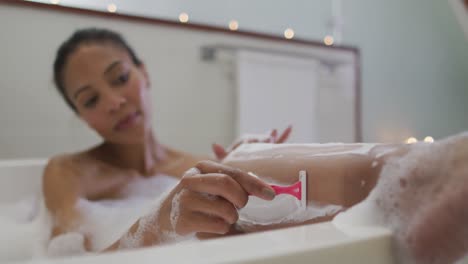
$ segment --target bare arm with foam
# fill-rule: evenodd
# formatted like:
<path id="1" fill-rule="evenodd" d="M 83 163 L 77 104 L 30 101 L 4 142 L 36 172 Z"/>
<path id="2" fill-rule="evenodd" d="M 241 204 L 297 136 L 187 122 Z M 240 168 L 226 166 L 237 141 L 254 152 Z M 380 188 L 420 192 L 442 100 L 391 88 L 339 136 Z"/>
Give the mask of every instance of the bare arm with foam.
<path id="1" fill-rule="evenodd" d="M 166 198 L 167 195 L 162 195 L 160 200 L 155 201 L 153 210 L 135 222 L 127 232 L 119 239 L 109 247 L 105 249 L 94 243 L 94 234 L 89 232 L 85 227 L 88 212 L 80 207 L 80 201 L 89 197 L 96 197 L 108 188 L 112 189 L 112 186 L 118 186 L 127 181 L 131 180 L 131 176 L 113 173 L 112 181 L 107 180 L 103 182 L 100 178 L 94 177 L 88 177 L 88 170 L 92 171 L 93 164 L 88 162 L 85 170 L 82 169 L 82 163 L 75 162 L 76 157 L 68 156 L 59 156 L 50 160 L 44 172 L 43 181 L 43 191 L 47 208 L 52 218 L 52 229 L 51 238 L 47 248 L 47 254 L 50 256 L 73 255 L 79 255 L 87 252 L 110 251 L 123 248 L 133 248 L 147 246 L 157 244 L 163 241 L 162 236 L 159 231 L 164 229 L 159 227 L 158 223 L 159 207 L 162 198 Z M 101 173 L 106 174 L 101 169 Z"/>
<path id="2" fill-rule="evenodd" d="M 91 247 L 91 243 L 89 237 L 84 234 L 77 233 L 82 217 L 81 213 L 77 210 L 76 205 L 83 193 L 83 189 L 74 166 L 70 163 L 68 159 L 64 157 L 57 157 L 50 160 L 45 169 L 43 177 L 43 191 L 46 206 L 52 217 L 52 224 L 51 241 L 48 247 L 49 255 L 69 254 L 70 252 L 63 253 L 58 250 L 54 250 L 57 246 L 62 239 L 63 241 L 63 236 L 69 233 L 74 233 L 81 236 L 80 241 L 81 245 L 75 245 L 74 251 L 90 251 Z M 54 240 L 55 237 L 59 239 Z"/>
<path id="3" fill-rule="evenodd" d="M 249 194 L 265 200 L 273 200 L 274 192 L 272 188 L 262 181 L 242 171 L 217 163 L 209 161 L 199 162 L 194 168 L 186 172 L 184 176 L 174 189 L 167 195 L 163 195 L 160 201 L 149 215 L 143 217 L 133 225 L 127 233 L 107 250 L 122 248 L 132 248 L 191 239 L 198 233 L 225 234 L 229 232 L 230 228 L 238 219 L 237 208 L 243 208 L 247 202 Z"/>
<path id="4" fill-rule="evenodd" d="M 126 249 L 131 249 L 183 241 L 195 238 L 194 233 L 189 233 L 182 235 L 176 234 L 176 227 L 180 213 L 180 196 L 183 192 L 183 190 L 179 192 L 176 188 L 163 194 L 154 202 L 154 205 L 148 213 L 135 222 L 123 236 L 104 251 L 110 251 Z"/>
<path id="5" fill-rule="evenodd" d="M 164 242 L 161 234 L 161 230 L 158 222 L 160 210 L 161 205 L 163 201 L 167 196 L 167 193 L 159 198 L 155 203 L 151 211 L 146 215 L 137 220 L 122 237 L 106 249 L 103 251 L 111 251 L 123 249 L 129 249 L 155 245 Z"/>

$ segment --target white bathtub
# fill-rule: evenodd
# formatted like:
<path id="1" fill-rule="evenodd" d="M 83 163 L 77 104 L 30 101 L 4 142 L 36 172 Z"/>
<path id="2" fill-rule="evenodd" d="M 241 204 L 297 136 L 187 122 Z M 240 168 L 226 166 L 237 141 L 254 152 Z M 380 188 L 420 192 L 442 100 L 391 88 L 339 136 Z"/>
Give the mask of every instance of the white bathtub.
<path id="1" fill-rule="evenodd" d="M 380 264 L 394 263 L 391 251 L 391 233 L 387 230 L 373 227 L 345 230 L 340 230 L 330 223 L 318 224 L 259 233 L 186 244 L 179 244 L 108 254 L 57 259 L 48 259 L 27 261 L 27 263 L 115 263 L 184 263 L 323 263 L 371 263 Z M 0 204 L 14 203 L 32 195 L 41 195 L 41 175 L 46 160 L 26 160 L 24 161 L 0 161 Z M 15 259 L 12 257 L 0 256 L 0 262 Z"/>

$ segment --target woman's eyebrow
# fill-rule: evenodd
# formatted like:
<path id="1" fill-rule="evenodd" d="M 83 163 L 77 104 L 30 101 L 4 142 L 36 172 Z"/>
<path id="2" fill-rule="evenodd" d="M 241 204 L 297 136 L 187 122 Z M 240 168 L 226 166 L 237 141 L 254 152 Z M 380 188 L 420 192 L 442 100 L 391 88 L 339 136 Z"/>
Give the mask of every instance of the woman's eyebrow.
<path id="1" fill-rule="evenodd" d="M 104 72 L 104 75 L 108 73 L 116 66 L 122 62 L 119 60 L 112 62 L 106 69 Z"/>
<path id="2" fill-rule="evenodd" d="M 86 85 L 82 87 L 77 90 L 74 94 L 73 98 L 76 100 L 79 94 L 84 91 L 92 87 L 90 85 Z"/>

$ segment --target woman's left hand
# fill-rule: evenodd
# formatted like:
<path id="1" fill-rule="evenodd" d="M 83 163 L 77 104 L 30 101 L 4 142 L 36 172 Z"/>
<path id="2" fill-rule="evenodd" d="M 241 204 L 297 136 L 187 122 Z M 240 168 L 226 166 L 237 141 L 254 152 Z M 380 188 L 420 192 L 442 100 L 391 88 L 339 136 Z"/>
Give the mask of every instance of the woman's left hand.
<path id="1" fill-rule="evenodd" d="M 219 144 L 215 143 L 212 146 L 213 151 L 217 159 L 221 161 L 231 152 L 241 145 L 245 143 L 272 143 L 277 144 L 284 143 L 288 139 L 290 134 L 292 130 L 292 126 L 288 126 L 281 134 L 279 137 L 277 129 L 273 129 L 269 135 L 264 135 L 262 138 L 261 136 L 245 137 L 235 141 L 231 146 L 225 149 L 224 147 Z"/>

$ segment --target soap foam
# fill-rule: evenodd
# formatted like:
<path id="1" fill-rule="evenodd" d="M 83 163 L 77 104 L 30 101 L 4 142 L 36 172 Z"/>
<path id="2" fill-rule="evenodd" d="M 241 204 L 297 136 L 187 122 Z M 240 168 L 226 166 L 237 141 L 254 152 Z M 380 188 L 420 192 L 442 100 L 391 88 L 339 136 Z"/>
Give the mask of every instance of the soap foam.
<path id="1" fill-rule="evenodd" d="M 309 155 L 307 156 L 311 157 L 315 157 L 319 156 L 321 157 L 326 156 L 345 155 L 350 155 L 348 154 L 357 155 L 368 155 L 371 150 L 377 145 L 375 144 L 368 144 L 360 143 L 358 148 L 343 151 L 333 152 L 327 152 Z M 339 146 L 341 145 L 346 146 L 342 144 L 332 144 L 327 146 Z M 326 146 L 328 144 L 324 144 L 321 146 L 325 145 Z"/>
<path id="2" fill-rule="evenodd" d="M 173 230 L 176 230 L 176 227 L 180 213 L 180 196 L 183 194 L 184 190 L 181 190 L 181 191 L 175 194 L 172 200 L 170 216 L 170 220 L 171 224 Z"/>
<path id="3" fill-rule="evenodd" d="M 124 249 L 141 247 L 143 244 L 144 236 L 149 233 L 153 233 L 158 239 L 157 243 L 160 245 L 165 245 L 174 243 L 178 243 L 190 241 L 198 241 L 194 233 L 185 235 L 178 235 L 175 230 L 180 213 L 180 197 L 184 191 L 182 191 L 174 195 L 171 202 L 171 211 L 169 215 L 172 230 L 160 230 L 158 223 L 160 208 L 165 199 L 166 199 L 172 190 L 170 189 L 155 202 L 153 207 L 148 214 L 139 219 L 137 230 L 132 234 L 127 233 L 120 241 L 119 248 Z"/>
<path id="4" fill-rule="evenodd" d="M 59 257 L 70 256 L 83 255 L 87 253 L 84 247 L 85 239 L 83 234 L 75 232 L 70 232 L 68 233 L 62 234 L 53 238 L 49 243 L 47 250 L 47 255 L 50 257 Z"/>
<path id="5" fill-rule="evenodd" d="M 271 132 L 267 132 L 269 133 L 259 134 L 243 134 L 239 139 L 234 141 L 234 142 L 226 149 L 231 150 L 237 145 L 240 143 L 242 147 L 243 144 L 244 145 L 251 144 L 252 141 L 256 141 L 261 142 L 269 141 L 272 142 L 273 140 L 272 135 L 271 137 Z"/>
<path id="6" fill-rule="evenodd" d="M 131 249 L 138 248 L 143 246 L 145 233 L 146 235 L 149 232 L 153 232 L 157 234 L 159 231 L 159 227 L 157 223 L 157 219 L 159 214 L 159 207 L 160 203 L 158 202 L 154 208 L 152 209 L 150 214 L 142 217 L 137 220 L 137 229 L 132 233 L 128 232 L 123 235 L 119 242 L 119 249 Z"/>
<path id="7" fill-rule="evenodd" d="M 172 189 L 179 179 L 163 175 L 159 175 L 144 179 L 137 180 L 128 185 L 122 194 L 127 198 L 123 199 L 92 201 L 80 199 L 75 207 L 82 213 L 82 221 L 80 225 L 75 231 L 62 234 L 50 239 L 50 235 L 52 228 L 52 220 L 43 201 L 35 196 L 26 198 L 15 203 L 0 205 L 0 225 L 2 236 L 0 236 L 0 261 L 14 261 L 87 254 L 84 248 L 85 234 L 89 238 L 92 251 L 97 252 L 105 249 L 120 239 L 122 248 L 134 248 L 140 246 L 144 232 L 156 232 L 158 227 L 153 220 L 157 217 L 159 206 L 165 192 Z M 194 239 L 195 235 L 179 236 L 172 232 L 164 232 L 161 237 L 164 243 L 170 243 Z M 130 236 L 126 232 L 137 220 L 139 225 L 135 233 Z"/>
<path id="8" fill-rule="evenodd" d="M 160 200 L 164 192 L 173 187 L 177 183 L 177 179 L 172 177 L 162 175 L 158 175 L 145 179 L 136 180 L 128 186 L 124 193 L 127 197 L 123 199 L 92 201 L 81 199 L 77 206 L 78 210 L 82 212 L 83 218 L 83 222 L 79 230 L 82 234 L 89 234 L 91 242 L 91 250 L 98 252 L 104 250 L 120 238 L 125 235 L 124 239 L 123 247 L 139 247 L 138 242 L 141 237 L 140 233 L 145 232 L 148 228 L 152 228 L 149 222 L 150 217 L 141 217 L 158 212 Z M 140 227 L 135 234 L 131 235 L 126 234 L 129 228 L 138 220 Z"/>
<path id="9" fill-rule="evenodd" d="M 51 227 L 51 223 L 49 214 L 45 206 L 43 201 L 36 196 L 31 196 L 15 203 L 5 204 L 0 205 L 0 234 L 0 262 L 23 261 L 35 258 L 42 258 L 46 256 L 46 244 L 49 238 Z"/>
<path id="10" fill-rule="evenodd" d="M 394 230 L 394 246 L 397 263 L 449 263 L 450 256 L 448 251 L 439 251 L 438 255 L 431 248 L 419 248 L 413 244 L 410 239 L 422 224 L 428 224 L 427 220 L 434 221 L 426 214 L 434 209 L 433 203 L 448 195 L 447 186 L 448 182 L 459 182 L 459 186 L 466 184 L 466 176 L 453 174 L 454 164 L 459 160 L 465 162 L 467 157 L 466 148 L 468 141 L 468 134 L 462 134 L 431 144 L 420 143 L 411 146 L 411 151 L 402 157 L 392 159 L 383 167 L 378 184 L 370 194 L 366 200 L 334 218 L 333 223 L 343 230 L 360 226 L 382 226 Z M 458 243 L 462 243 L 466 246 L 468 236 L 460 237 L 460 234 L 468 234 L 467 230 L 457 230 L 458 237 L 451 239 L 448 243 L 453 243 L 452 247 Z M 440 248 L 439 238 L 432 241 L 418 241 Z M 449 211 L 442 211 L 442 215 L 434 214 L 428 214 L 433 217 L 441 217 Z M 449 189 L 457 190 L 456 184 Z M 444 226 L 449 232 L 451 226 Z M 432 232 L 431 228 L 425 228 L 426 231 Z M 463 229 L 468 229 L 465 224 Z M 451 219 L 458 223 L 457 219 Z"/>
<path id="11" fill-rule="evenodd" d="M 339 155 L 368 155 L 377 144 L 364 143 L 352 144 L 335 143 L 319 144 L 283 144 L 261 143 L 253 143 L 251 144 L 243 144 L 230 153 L 225 159 L 225 161 L 250 160 L 263 159 L 267 158 L 270 159 L 284 159 L 292 150 L 295 156 L 312 157 L 323 157 Z M 391 148 L 389 152 L 394 151 Z M 318 153 L 317 150 L 321 150 Z"/>

